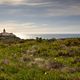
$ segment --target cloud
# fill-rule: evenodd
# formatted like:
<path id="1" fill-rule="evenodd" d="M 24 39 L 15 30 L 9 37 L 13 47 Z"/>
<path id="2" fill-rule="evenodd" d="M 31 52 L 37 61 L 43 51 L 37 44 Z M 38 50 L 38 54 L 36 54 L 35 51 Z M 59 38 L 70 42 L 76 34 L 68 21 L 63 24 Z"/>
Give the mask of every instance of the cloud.
<path id="1" fill-rule="evenodd" d="M 22 29 L 27 28 L 35 28 L 35 26 L 36 28 L 35 23 L 29 22 L 24 23 L 20 23 L 13 21 L 3 21 L 5 22 L 0 22 L 1 27 L 0 28 L 2 28 L 13 29 L 11 28 L 18 30 L 15 28 L 19 28 L 21 29 L 24 28 Z"/>
<path id="2" fill-rule="evenodd" d="M 0 4 L 6 3 L 4 4 L 11 4 L 9 3 L 14 4 L 20 4 L 25 0 L 0 0 Z"/>
<path id="3" fill-rule="evenodd" d="M 71 16 L 80 15 L 80 0 L 0 0 L 0 3 L 3 4 L 7 4 L 9 5 L 4 5 L 4 7 L 0 6 L 2 9 L 0 9 L 1 10 L 2 10 L 0 14 L 3 13 L 1 14 L 5 14 L 5 12 L 9 14 L 14 14 L 12 15 L 17 14 L 17 16 L 22 16 L 26 15 L 30 16 L 28 15 L 33 16 L 38 16 L 36 17 L 40 16 L 44 17 L 53 16 Z M 11 5 L 13 4 L 19 4 L 17 5 Z"/>
<path id="4" fill-rule="evenodd" d="M 6 29 L 8 30 L 6 31 L 17 33 L 33 33 L 43 31 L 44 29 L 43 27 L 47 26 L 47 24 L 38 25 L 38 24 L 32 22 L 20 23 L 13 21 L 7 21 L 3 22 L 0 22 L 0 26 L 1 24 L 0 28 L 1 30 L 5 28 Z M 40 29 L 41 29 L 41 30 L 40 31 Z M 45 30 L 45 31 L 46 31 L 47 30 Z"/>
<path id="5" fill-rule="evenodd" d="M 9 21 L 5 22 L 0 22 L 0 26 L 1 24 L 0 28 L 2 29 L 6 28 L 8 30 L 6 31 L 17 33 L 22 33 L 20 32 L 25 33 L 30 33 L 28 34 L 33 33 L 48 33 L 52 32 L 50 33 L 63 32 L 67 32 L 71 30 L 73 30 L 70 32 L 76 32 L 78 30 L 80 30 L 79 25 L 75 26 L 77 25 L 66 25 L 65 28 L 63 24 L 62 26 L 56 25 L 42 24 L 37 24 L 33 22 L 20 23 L 13 21 Z M 69 28 L 68 29 L 68 27 L 69 27 Z M 79 29 L 77 29 L 77 28 L 78 28 Z M 76 30 L 75 30 L 75 29 L 76 29 Z"/>
<path id="6" fill-rule="evenodd" d="M 9 5 L 14 4 L 18 4 L 22 5 L 20 4 L 24 5 L 22 4 L 26 5 L 35 6 L 39 5 L 43 5 L 48 4 L 48 2 L 52 1 L 50 0 L 51 1 L 43 0 L 0 0 L 0 4 L 8 4 Z"/>
<path id="7" fill-rule="evenodd" d="M 38 5 L 40 2 L 40 4 L 49 3 L 55 3 L 68 5 L 73 4 L 80 3 L 80 0 L 0 0 L 0 3 L 6 3 L 4 4 L 10 3 L 14 4 L 18 3 L 19 4 L 24 4 L 22 3 L 29 4 L 27 3 L 31 4 L 35 4 Z"/>
<path id="8" fill-rule="evenodd" d="M 80 6 L 76 5 L 75 6 L 73 5 L 71 6 L 69 6 L 65 8 L 55 8 L 57 9 L 51 8 L 52 9 L 48 8 L 46 11 L 46 14 L 44 15 L 48 16 L 46 15 L 51 16 L 74 16 L 78 15 L 76 16 L 80 15 Z M 63 7 L 64 7 L 64 6 L 63 5 Z"/>

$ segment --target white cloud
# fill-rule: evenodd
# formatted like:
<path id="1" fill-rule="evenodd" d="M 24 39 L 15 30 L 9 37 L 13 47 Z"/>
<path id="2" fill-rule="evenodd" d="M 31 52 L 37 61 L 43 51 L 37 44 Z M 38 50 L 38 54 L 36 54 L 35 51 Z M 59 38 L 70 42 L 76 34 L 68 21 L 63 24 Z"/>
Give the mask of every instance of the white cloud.
<path id="1" fill-rule="evenodd" d="M 1 30 L 5 28 L 6 29 L 8 30 L 6 31 L 17 33 L 29 33 L 27 34 L 34 33 L 52 33 L 65 32 L 69 32 L 67 31 L 74 32 L 78 32 L 80 30 L 79 25 L 75 26 L 77 25 L 66 25 L 65 28 L 63 24 L 63 26 L 55 25 L 41 24 L 42 25 L 31 22 L 22 23 L 18 23 L 14 21 L 8 21 L 6 22 L 0 22 L 0 28 Z M 78 27 L 78 31 L 77 29 Z"/>
<path id="2" fill-rule="evenodd" d="M 46 10 L 46 15 L 51 16 L 71 16 L 78 15 L 76 16 L 80 15 L 80 5 L 74 5 L 76 6 L 73 5 L 68 7 L 62 8 L 55 8 L 57 9 L 51 8 L 50 10 L 50 8 Z"/>
<path id="3" fill-rule="evenodd" d="M 18 13 L 18 17 L 21 13 L 23 13 L 22 16 L 23 14 L 26 15 L 27 14 L 28 16 L 28 12 L 32 11 L 31 12 L 33 13 L 30 13 L 30 17 L 31 15 L 36 16 L 41 16 L 39 15 L 44 16 L 69 16 L 80 15 L 80 3 L 76 2 L 78 3 L 73 3 L 73 1 L 77 1 L 75 0 L 73 0 L 72 3 L 69 3 L 72 1 L 67 1 L 64 5 L 62 2 L 61 4 L 59 0 L 55 1 L 56 0 L 51 1 L 53 0 L 47 1 L 49 0 L 0 0 L 1 5 L 3 3 L 7 3 L 8 5 L 15 4 L 25 4 L 25 10 L 23 6 L 21 11 L 20 7 L 21 9 L 21 5 L 17 5 L 19 9 L 13 9 L 15 10 L 11 9 L 9 9 L 11 10 L 6 13 L 13 14 L 14 15 L 15 13 L 15 16 L 17 12 Z M 43 9 L 42 10 L 39 14 L 38 12 L 39 11 L 35 9 L 41 9 L 39 10 Z M 30 6 L 34 6 L 35 7 L 30 7 Z M 63 2 L 65 1 L 60 0 Z M 16 5 L 12 6 L 13 7 Z M 35 15 L 34 13 L 35 10 Z"/>
<path id="4" fill-rule="evenodd" d="M 42 27 L 47 26 L 47 24 L 38 25 L 38 24 L 31 22 L 22 23 L 18 23 L 14 21 L 7 21 L 5 22 L 0 22 L 0 26 L 1 24 L 0 28 L 1 30 L 5 28 L 8 32 L 19 33 L 29 33 L 27 34 L 34 33 L 44 33 L 48 30 L 47 29 Z M 0 32 L 1 32 L 1 31 L 0 30 Z"/>
<path id="5" fill-rule="evenodd" d="M 12 4 L 23 4 L 31 6 L 44 5 L 49 3 L 47 2 L 43 2 L 43 0 L 0 0 L 0 4 L 5 4 L 3 3 L 11 5 Z"/>
<path id="6" fill-rule="evenodd" d="M 0 26 L 1 24 L 0 28 L 3 29 L 4 28 L 8 30 L 6 31 L 13 32 L 21 32 L 19 31 L 25 29 L 25 26 L 30 27 L 30 25 L 32 25 L 32 23 L 30 24 L 31 23 L 24 23 L 20 24 L 22 23 L 18 23 L 11 21 L 8 21 L 4 22 L 0 22 Z"/>
<path id="7" fill-rule="evenodd" d="M 0 0 L 0 4 L 7 3 L 8 3 L 11 4 L 9 3 L 14 4 L 20 4 L 25 0 Z"/>

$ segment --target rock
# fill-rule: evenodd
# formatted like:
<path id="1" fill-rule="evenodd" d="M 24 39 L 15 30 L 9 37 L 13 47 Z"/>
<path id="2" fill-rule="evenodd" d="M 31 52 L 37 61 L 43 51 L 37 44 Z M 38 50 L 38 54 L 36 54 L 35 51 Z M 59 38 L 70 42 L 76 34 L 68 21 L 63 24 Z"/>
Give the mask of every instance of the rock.
<path id="1" fill-rule="evenodd" d="M 0 66 L 0 71 L 4 71 L 4 67 L 2 66 Z"/>
<path id="2" fill-rule="evenodd" d="M 61 72 L 69 72 L 69 67 L 63 67 L 61 70 Z"/>
<path id="3" fill-rule="evenodd" d="M 75 78 L 72 80 L 80 80 L 80 78 Z"/>
<path id="4" fill-rule="evenodd" d="M 60 48 L 63 49 L 67 49 L 69 48 L 65 45 L 60 45 Z"/>
<path id="5" fill-rule="evenodd" d="M 35 58 L 34 60 L 35 64 L 36 64 L 40 67 L 44 67 L 45 61 L 44 59 L 40 58 Z"/>
<path id="6" fill-rule="evenodd" d="M 77 67 L 76 70 L 78 72 L 80 72 L 80 67 Z"/>
<path id="7" fill-rule="evenodd" d="M 48 62 L 46 66 L 47 69 L 59 69 L 63 67 L 64 65 L 62 63 L 56 62 Z"/>
<path id="8" fill-rule="evenodd" d="M 34 59 L 28 56 L 24 56 L 20 58 L 20 61 L 23 62 L 29 62 L 33 60 Z"/>
<path id="9" fill-rule="evenodd" d="M 33 45 L 31 49 L 37 49 L 39 47 L 37 45 Z"/>
<path id="10" fill-rule="evenodd" d="M 67 72 L 71 73 L 80 72 L 80 68 L 78 67 L 64 67 L 60 70 L 63 72 Z"/>
<path id="11" fill-rule="evenodd" d="M 70 50 L 68 53 L 69 56 L 74 56 L 76 54 L 74 50 Z"/>
<path id="12" fill-rule="evenodd" d="M 79 62 L 80 62 L 80 58 L 77 58 L 71 63 L 75 64 Z"/>
<path id="13" fill-rule="evenodd" d="M 36 65 L 41 68 L 43 68 L 45 64 L 45 60 L 41 58 L 36 58 L 28 64 L 31 66 Z"/>
<path id="14" fill-rule="evenodd" d="M 8 65 L 9 64 L 9 60 L 7 59 L 5 59 L 1 62 L 4 64 Z"/>

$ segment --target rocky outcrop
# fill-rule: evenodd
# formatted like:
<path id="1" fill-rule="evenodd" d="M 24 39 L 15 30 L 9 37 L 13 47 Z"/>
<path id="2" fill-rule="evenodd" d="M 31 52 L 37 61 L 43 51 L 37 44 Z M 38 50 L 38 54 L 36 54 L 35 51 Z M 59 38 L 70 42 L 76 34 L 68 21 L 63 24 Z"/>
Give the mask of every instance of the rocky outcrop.
<path id="1" fill-rule="evenodd" d="M 21 40 L 21 39 L 12 33 L 5 32 L 7 31 L 5 30 L 4 28 L 2 33 L 0 33 L 0 41 L 5 43 L 8 42 L 6 43 L 15 42 Z"/>

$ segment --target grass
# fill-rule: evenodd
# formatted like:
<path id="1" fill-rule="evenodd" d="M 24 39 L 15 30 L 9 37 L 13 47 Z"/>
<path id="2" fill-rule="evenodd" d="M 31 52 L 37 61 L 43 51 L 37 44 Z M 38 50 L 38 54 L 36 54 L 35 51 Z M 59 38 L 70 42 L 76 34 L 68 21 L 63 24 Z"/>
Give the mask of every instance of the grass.
<path id="1" fill-rule="evenodd" d="M 80 38 L 58 39 L 59 40 L 54 39 L 54 38 L 50 40 L 46 40 L 37 38 L 36 40 L 25 40 L 10 42 L 11 43 L 5 41 L 5 42 L 1 40 L 0 43 L 0 80 L 80 80 L 80 48 Z"/>

